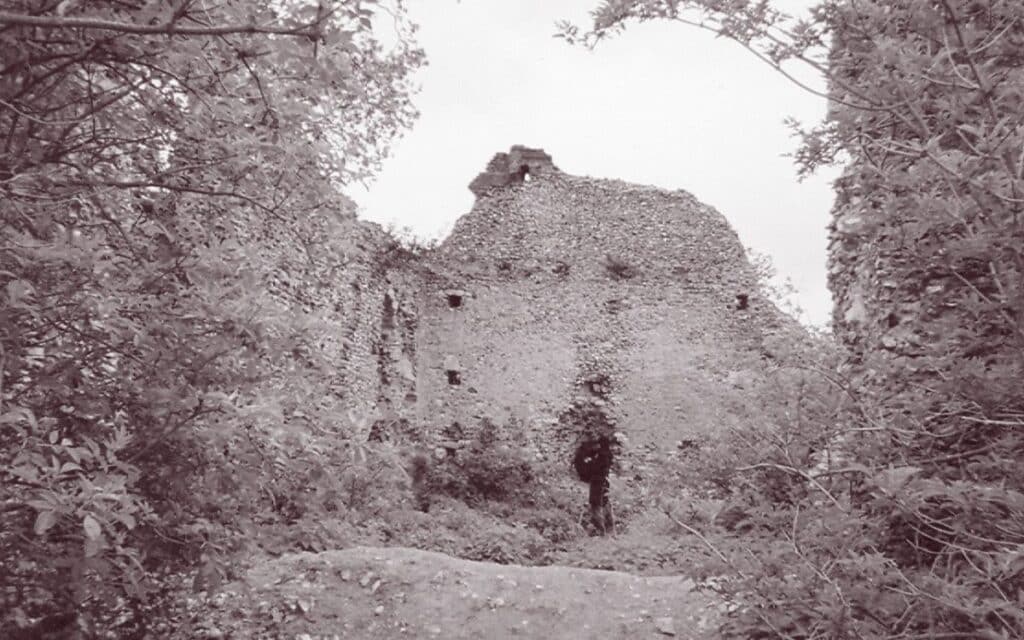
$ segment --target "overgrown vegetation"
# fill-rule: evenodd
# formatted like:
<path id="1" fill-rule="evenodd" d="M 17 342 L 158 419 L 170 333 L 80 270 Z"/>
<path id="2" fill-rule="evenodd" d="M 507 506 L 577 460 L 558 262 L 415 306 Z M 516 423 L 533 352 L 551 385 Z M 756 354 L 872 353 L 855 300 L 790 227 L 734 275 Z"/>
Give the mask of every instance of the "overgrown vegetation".
<path id="1" fill-rule="evenodd" d="M 471 440 L 457 452 L 453 450 L 440 461 L 431 462 L 421 459 L 413 462 L 420 467 L 420 486 L 416 488 L 425 503 L 435 496 L 445 496 L 459 500 L 473 507 L 489 501 L 507 502 L 512 501 L 526 501 L 529 495 L 536 490 L 534 470 L 519 448 L 499 439 L 498 428 L 491 420 L 484 420 Z M 421 507 L 427 510 L 429 505 Z"/>
<path id="2" fill-rule="evenodd" d="M 724 592 L 739 605 L 724 630 L 736 638 L 1007 638 L 1024 636 L 1021 596 L 1024 591 L 1024 402 L 1019 383 L 1024 367 L 1024 152 L 1024 118 L 1019 99 L 1024 86 L 1024 5 L 1013 0 L 868 2 L 829 0 L 818 3 L 804 20 L 793 19 L 764 2 L 610 0 L 599 4 L 590 31 L 564 24 L 563 36 L 593 44 L 635 20 L 669 20 L 706 29 L 734 40 L 784 74 L 790 64 L 807 64 L 827 77 L 832 108 L 822 125 L 801 133 L 803 142 L 796 157 L 803 173 L 825 163 L 846 163 L 836 211 L 851 214 L 859 235 L 845 238 L 888 267 L 886 282 L 868 282 L 867 287 L 895 287 L 920 301 L 905 313 L 911 350 L 880 344 L 875 327 L 840 327 L 855 356 L 837 367 L 811 355 L 783 362 L 761 407 L 768 419 L 713 446 L 714 467 L 702 471 L 734 505 L 719 522 L 735 532 L 729 536 L 677 514 L 680 529 L 703 540 L 715 559 L 716 571 L 729 577 Z"/>
<path id="3" fill-rule="evenodd" d="M 324 315 L 298 310 L 273 288 L 284 271 L 314 287 L 343 264 L 352 207 L 337 188 L 374 170 L 391 140 L 414 119 L 407 77 L 423 61 L 398 8 L 394 23 L 401 39 L 385 53 L 371 32 L 374 2 L 221 3 L 75 2 L 13 0 L 0 3 L 0 319 L 0 587 L 6 604 L 0 625 L 18 627 L 44 614 L 123 613 L 125 600 L 143 600 L 158 570 L 199 563 L 210 579 L 228 574 L 232 553 L 251 540 L 251 529 L 271 519 L 302 522 L 310 506 L 346 502 L 334 452 L 308 445 L 324 425 L 344 425 L 323 353 L 332 333 Z"/>
<path id="4" fill-rule="evenodd" d="M 737 41 L 775 67 L 802 61 L 828 76 L 834 106 L 823 125 L 803 133 L 800 169 L 848 160 L 838 205 L 857 214 L 865 247 L 903 256 L 893 272 L 895 287 L 913 287 L 921 302 L 907 322 L 919 329 L 913 358 L 858 344 L 855 359 L 801 336 L 783 341 L 742 427 L 655 462 L 656 474 L 612 487 L 624 534 L 580 548 L 583 493 L 568 477 L 567 461 L 533 461 L 495 425 L 483 425 L 465 446 L 445 457 L 370 439 L 369 419 L 346 415 L 330 370 L 333 325 L 318 309 L 300 311 L 280 284 L 282 273 L 327 290 L 345 264 L 351 205 L 336 189 L 369 173 L 413 117 L 407 75 L 423 62 L 397 6 L 398 45 L 385 53 L 372 34 L 371 3 L 282 1 L 263 8 L 248 3 L 0 2 L 0 243 L 0 621 L 5 635 L 34 637 L 91 623 L 116 635 L 138 634 L 170 613 L 153 609 L 176 598 L 164 577 L 187 569 L 191 589 L 208 592 L 232 577 L 238 555 L 319 549 L 355 543 L 404 544 L 497 562 L 578 564 L 646 572 L 674 571 L 701 555 L 701 571 L 735 606 L 723 630 L 736 638 L 1024 638 L 1024 396 L 1024 210 L 1024 5 L 1014 0 L 823 1 L 804 21 L 793 21 L 762 2 L 619 0 L 601 3 L 589 35 L 567 26 L 565 36 L 601 39 L 634 19 L 667 19 L 708 28 Z M 562 414 L 565 426 L 613 430 L 599 405 L 580 403 Z M 603 268 L 615 280 L 635 277 L 637 268 L 609 255 Z M 609 378 L 581 379 L 589 394 L 608 399 Z M 387 259 L 401 261 L 425 248 L 396 243 Z"/>

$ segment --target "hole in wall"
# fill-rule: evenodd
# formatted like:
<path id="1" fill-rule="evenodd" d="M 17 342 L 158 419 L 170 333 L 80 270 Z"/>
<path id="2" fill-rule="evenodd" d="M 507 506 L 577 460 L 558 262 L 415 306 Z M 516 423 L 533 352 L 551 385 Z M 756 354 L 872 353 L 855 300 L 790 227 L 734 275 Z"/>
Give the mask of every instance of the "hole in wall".
<path id="1" fill-rule="evenodd" d="M 893 313 L 889 313 L 886 319 L 887 326 L 890 328 L 894 328 L 900 324 L 900 318 Z"/>
<path id="2" fill-rule="evenodd" d="M 446 370 L 446 375 L 448 384 L 452 386 L 456 386 L 461 385 L 461 372 L 457 370 L 450 369 Z"/>
<path id="3" fill-rule="evenodd" d="M 395 317 L 396 311 L 394 301 L 389 292 L 384 294 L 381 324 L 382 330 L 394 329 L 396 325 L 395 322 Z"/>
<path id="4" fill-rule="evenodd" d="M 466 434 L 461 424 L 457 421 L 452 421 L 450 424 L 442 429 L 442 435 L 446 438 L 452 440 L 460 440 L 465 438 Z"/>
<path id="5" fill-rule="evenodd" d="M 462 306 L 463 302 L 463 296 L 458 294 L 447 294 L 446 298 L 447 302 L 449 308 L 458 308 Z"/>
<path id="6" fill-rule="evenodd" d="M 749 294 L 736 294 L 736 310 L 743 310 L 748 309 L 749 305 Z"/>
<path id="7" fill-rule="evenodd" d="M 626 309 L 626 303 L 621 299 L 609 299 L 604 302 L 604 308 L 607 313 L 611 314 L 615 314 Z"/>
<path id="8" fill-rule="evenodd" d="M 639 273 L 638 269 L 624 260 L 608 254 L 605 258 L 604 266 L 610 276 L 616 280 L 624 280 L 636 277 Z"/>

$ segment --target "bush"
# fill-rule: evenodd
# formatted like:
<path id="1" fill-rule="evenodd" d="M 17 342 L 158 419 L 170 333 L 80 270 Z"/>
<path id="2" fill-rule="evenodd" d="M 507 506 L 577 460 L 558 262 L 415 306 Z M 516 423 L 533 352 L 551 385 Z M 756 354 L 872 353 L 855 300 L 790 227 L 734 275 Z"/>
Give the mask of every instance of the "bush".
<path id="1" fill-rule="evenodd" d="M 485 422 L 467 446 L 458 451 L 457 455 L 448 457 L 441 461 L 430 464 L 421 459 L 420 465 L 427 465 L 422 471 L 424 478 L 420 495 L 440 494 L 452 497 L 472 505 L 479 505 L 489 501 L 512 502 L 529 502 L 536 482 L 536 474 L 533 465 L 517 447 L 499 441 L 496 426 Z"/>
<path id="2" fill-rule="evenodd" d="M 321 345 L 336 333 L 329 313 L 304 313 L 278 278 L 288 270 L 300 288 L 334 279 L 348 260 L 343 254 L 355 208 L 336 187 L 368 175 L 390 140 L 415 117 L 405 76 L 422 63 L 398 10 L 387 53 L 378 47 L 371 23 L 341 12 L 317 13 L 315 2 L 285 2 L 272 8 L 186 3 L 176 8 L 99 0 L 87 3 L 4 3 L 3 66 L 18 83 L 0 83 L 0 127 L 6 142 L 0 157 L 0 482 L 0 591 L 5 601 L 0 624 L 74 612 L 117 612 L 124 598 L 142 598 L 158 567 L 177 568 L 205 557 L 226 563 L 247 537 L 241 530 L 264 515 L 301 518 L 310 494 L 289 479 L 307 477 L 327 460 L 323 454 L 298 455 L 280 435 L 290 428 L 282 407 L 295 402 L 317 406 L 331 397 Z M 325 106 L 342 102 L 358 109 L 360 116 L 339 118 L 335 109 L 310 109 L 311 96 Z M 361 59 L 359 78 L 339 71 L 339 60 L 354 55 Z M 327 55 L 309 39 L 310 30 L 339 42 Z M 159 34 L 138 31 L 155 20 L 167 26 Z M 201 79 L 192 72 L 198 60 L 205 70 Z"/>
<path id="3" fill-rule="evenodd" d="M 710 552 L 700 571 L 703 575 L 728 577 L 720 586 L 734 606 L 722 630 L 731 638 L 870 638 L 935 637 L 936 632 L 964 638 L 1015 637 L 1024 631 L 1024 615 L 1014 600 L 1024 587 L 1024 495 L 1014 473 L 1003 473 L 995 483 L 988 471 L 1006 463 L 990 444 L 983 459 L 959 453 L 953 440 L 945 455 L 937 455 L 935 439 L 924 440 L 922 428 L 909 423 L 899 430 L 880 425 L 876 417 L 888 414 L 874 399 L 857 396 L 836 370 L 803 354 L 773 372 L 759 391 L 758 421 L 708 440 L 679 479 L 697 493 L 725 500 L 715 518 L 708 518 L 707 502 L 666 502 L 666 510 L 684 533 L 700 540 Z M 908 438 L 897 444 L 892 436 L 902 433 Z M 940 398 L 921 398 L 930 407 Z"/>
<path id="4" fill-rule="evenodd" d="M 458 554 L 470 560 L 493 562 L 500 564 L 536 564 L 548 549 L 548 542 L 539 533 L 522 526 L 510 526 L 498 523 L 473 533 Z"/>

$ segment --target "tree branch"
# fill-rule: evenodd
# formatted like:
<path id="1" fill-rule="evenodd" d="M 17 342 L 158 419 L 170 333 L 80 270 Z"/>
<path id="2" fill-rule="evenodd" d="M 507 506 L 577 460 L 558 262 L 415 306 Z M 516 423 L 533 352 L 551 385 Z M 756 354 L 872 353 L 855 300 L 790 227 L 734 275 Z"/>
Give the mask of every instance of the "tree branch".
<path id="1" fill-rule="evenodd" d="M 841 511 L 845 513 L 847 510 L 837 498 L 817 480 L 817 475 L 813 476 L 799 469 L 781 464 L 764 462 L 737 468 L 736 471 L 741 472 L 763 469 L 774 469 L 802 477 L 808 482 L 812 484 L 818 489 Z M 857 471 L 857 469 L 852 468 L 842 470 L 842 472 L 853 471 Z"/>
<path id="2" fill-rule="evenodd" d="M 0 12 L 0 26 L 27 26 L 51 29 L 85 29 L 149 35 L 212 36 L 235 34 L 269 34 L 312 37 L 319 37 L 319 21 L 300 27 L 287 28 L 262 25 L 222 25 L 207 27 L 176 26 L 173 22 L 162 25 L 149 25 L 118 22 L 92 18 L 45 16 L 38 16 Z"/>

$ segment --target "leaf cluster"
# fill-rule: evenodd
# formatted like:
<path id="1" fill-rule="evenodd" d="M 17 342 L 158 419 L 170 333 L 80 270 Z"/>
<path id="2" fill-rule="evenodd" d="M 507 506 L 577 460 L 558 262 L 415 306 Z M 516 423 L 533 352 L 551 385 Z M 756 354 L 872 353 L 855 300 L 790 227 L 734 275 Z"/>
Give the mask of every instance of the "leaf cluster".
<path id="1" fill-rule="evenodd" d="M 820 402 L 835 395 L 814 382 L 774 392 L 765 421 L 718 443 L 714 459 L 728 461 L 707 473 L 736 501 L 727 524 L 740 537 L 717 543 L 681 520 L 680 527 L 708 541 L 725 571 L 736 580 L 726 589 L 738 606 L 725 629 L 735 637 L 804 638 L 1004 638 L 1024 635 L 1020 603 L 1024 513 L 1021 509 L 1024 398 L 1018 385 L 1024 366 L 1024 137 L 1024 56 L 1024 4 L 1010 0 L 869 2 L 822 0 L 803 17 L 791 17 L 768 2 L 749 0 L 607 0 L 598 5 L 590 31 L 563 24 L 563 36 L 593 45 L 634 21 L 667 20 L 705 29 L 733 40 L 780 73 L 832 102 L 824 122 L 808 130 L 792 123 L 802 143 L 794 156 L 803 174 L 828 163 L 845 165 L 838 183 L 832 271 L 837 293 L 858 286 L 874 306 L 860 318 L 837 317 L 836 330 L 852 353 L 845 368 L 816 367 L 845 402 Z M 828 81 L 826 93 L 803 84 L 789 71 L 802 64 Z M 805 398 L 820 407 L 805 411 Z"/>
<path id="2" fill-rule="evenodd" d="M 225 557 L 245 541 L 244 523 L 301 509 L 296 483 L 320 475 L 330 459 L 322 451 L 298 449 L 309 423 L 341 425 L 337 393 L 326 374 L 333 355 L 329 314 L 302 301 L 301 289 L 326 283 L 345 265 L 346 227 L 354 209 L 338 188 L 373 171 L 393 138 L 414 119 L 408 75 L 424 61 L 400 12 L 396 14 L 399 42 L 387 52 L 377 40 L 370 21 L 378 3 L 286 1 L 257 6 L 247 2 L 34 2 L 11 0 L 0 4 L 0 426 L 0 587 L 16 624 L 51 612 L 105 610 L 124 597 L 141 597 L 153 569 L 177 559 Z"/>
<path id="3" fill-rule="evenodd" d="M 432 463 L 426 462 L 422 470 L 422 479 L 416 489 L 424 498 L 421 503 L 428 503 L 431 495 L 443 495 L 460 500 L 471 506 L 479 506 L 489 502 L 529 503 L 538 478 L 537 471 L 519 448 L 501 437 L 499 427 L 485 419 L 466 445 L 453 455 L 446 455 L 444 459 Z"/>

